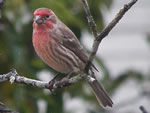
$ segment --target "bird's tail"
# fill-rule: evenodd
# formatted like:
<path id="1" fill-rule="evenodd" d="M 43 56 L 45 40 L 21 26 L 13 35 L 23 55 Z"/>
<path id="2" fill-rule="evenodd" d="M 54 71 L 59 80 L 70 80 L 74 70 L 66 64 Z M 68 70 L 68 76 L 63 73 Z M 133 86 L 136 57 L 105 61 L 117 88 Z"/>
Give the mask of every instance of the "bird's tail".
<path id="1" fill-rule="evenodd" d="M 111 99 L 106 92 L 99 82 L 97 80 L 95 77 L 91 77 L 91 76 L 87 78 L 87 80 L 89 84 L 93 90 L 96 97 L 99 103 L 102 107 L 108 107 L 106 106 L 112 107 L 113 103 Z"/>

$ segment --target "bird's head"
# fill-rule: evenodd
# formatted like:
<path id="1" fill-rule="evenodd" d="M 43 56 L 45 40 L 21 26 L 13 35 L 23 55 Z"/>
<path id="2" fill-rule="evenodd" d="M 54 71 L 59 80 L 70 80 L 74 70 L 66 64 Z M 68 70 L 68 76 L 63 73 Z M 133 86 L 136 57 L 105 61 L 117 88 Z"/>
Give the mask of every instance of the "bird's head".
<path id="1" fill-rule="evenodd" d="M 36 10 L 35 11 L 33 15 L 34 17 L 34 23 L 38 25 L 47 25 L 52 27 L 54 23 L 55 25 L 56 21 L 56 16 L 53 11 L 49 10 L 51 9 L 44 8 L 40 8 Z"/>

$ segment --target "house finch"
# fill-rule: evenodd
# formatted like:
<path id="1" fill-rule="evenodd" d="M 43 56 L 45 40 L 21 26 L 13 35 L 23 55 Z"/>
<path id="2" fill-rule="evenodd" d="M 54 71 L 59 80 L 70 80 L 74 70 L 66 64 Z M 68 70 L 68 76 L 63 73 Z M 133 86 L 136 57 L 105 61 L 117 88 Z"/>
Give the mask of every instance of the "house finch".
<path id="1" fill-rule="evenodd" d="M 87 54 L 80 44 L 80 43 L 72 31 L 57 18 L 53 11 L 46 8 L 38 8 L 34 13 L 33 32 L 33 45 L 36 52 L 41 59 L 49 66 L 58 72 L 67 74 L 72 72 L 82 74 L 84 70 L 86 63 L 88 60 L 88 56 Z M 112 107 L 113 102 L 112 101 L 102 87 L 98 82 L 95 78 L 94 82 L 89 83 L 93 90 L 97 98 L 99 103 L 105 107 L 108 106 Z M 91 70 L 92 70 L 94 66 L 93 63 L 90 69 Z"/>

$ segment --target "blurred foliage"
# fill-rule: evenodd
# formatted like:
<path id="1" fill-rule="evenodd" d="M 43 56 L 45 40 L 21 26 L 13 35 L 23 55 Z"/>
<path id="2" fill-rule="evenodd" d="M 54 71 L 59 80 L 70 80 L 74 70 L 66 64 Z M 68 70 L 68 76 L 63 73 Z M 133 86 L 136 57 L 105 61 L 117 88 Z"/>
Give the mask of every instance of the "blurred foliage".
<path id="1" fill-rule="evenodd" d="M 17 113 L 11 110 L 4 104 L 0 102 L 0 113 Z"/>
<path id="2" fill-rule="evenodd" d="M 147 34 L 147 41 L 149 44 L 150 46 L 150 34 Z"/>
<path id="3" fill-rule="evenodd" d="M 33 49 L 32 44 L 32 14 L 36 8 L 45 7 L 52 9 L 61 20 L 75 33 L 78 38 L 80 38 L 82 30 L 89 30 L 85 13 L 82 4 L 81 0 L 6 0 L 2 12 L 2 17 L 0 20 L 0 74 L 8 73 L 11 68 L 15 68 L 20 75 L 36 79 L 39 79 L 35 75 L 43 69 L 47 69 L 52 72 L 55 72 L 47 66 L 38 58 Z M 54 94 L 50 95 L 46 93 L 41 89 L 39 89 L 24 85 L 12 84 L 8 83 L 0 83 L 0 101 L 6 104 L 15 111 L 22 113 L 39 113 L 37 103 L 39 99 L 45 100 L 47 104 L 47 113 L 61 113 L 65 112 L 63 102 L 64 104 L 63 95 L 64 92 L 68 92 L 73 97 L 81 97 L 87 101 L 89 101 L 97 106 L 97 110 L 88 112 L 94 113 L 98 113 L 99 111 L 98 105 L 95 98 L 94 94 L 86 94 L 84 88 L 85 82 L 81 82 L 78 84 L 73 85 L 65 89 L 60 89 Z M 119 85 L 129 77 L 141 77 L 140 73 L 129 72 L 122 75 L 114 80 L 110 78 L 110 75 L 103 63 L 99 58 L 96 58 L 96 62 L 101 68 L 103 72 L 104 76 L 102 82 L 108 91 L 112 94 Z M 100 6 L 104 6 L 107 8 L 111 7 L 112 1 L 110 0 L 88 0 L 91 11 L 94 18 L 100 31 L 103 27 L 103 18 L 100 10 Z"/>

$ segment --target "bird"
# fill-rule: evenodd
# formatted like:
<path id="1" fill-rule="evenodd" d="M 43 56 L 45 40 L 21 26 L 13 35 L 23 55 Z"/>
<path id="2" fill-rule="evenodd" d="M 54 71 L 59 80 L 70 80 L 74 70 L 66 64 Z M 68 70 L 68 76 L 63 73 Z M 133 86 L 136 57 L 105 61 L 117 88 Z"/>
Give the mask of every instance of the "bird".
<path id="1" fill-rule="evenodd" d="M 33 26 L 32 41 L 34 49 L 37 54 L 43 61 L 45 63 L 50 67 L 60 73 L 66 74 L 73 73 L 83 74 L 85 66 L 88 60 L 88 54 L 83 48 L 79 41 L 73 32 L 62 22 L 61 21 L 51 9 L 45 8 L 39 8 L 34 11 L 33 16 Z M 100 105 L 103 107 L 108 107 L 106 106 L 112 107 L 113 103 L 111 99 L 106 92 L 100 83 L 95 79 L 94 78 L 94 82 L 89 82 L 89 84 L 92 88 Z M 97 70 L 93 63 L 90 68 L 91 72 L 93 72 L 93 68 Z"/>

